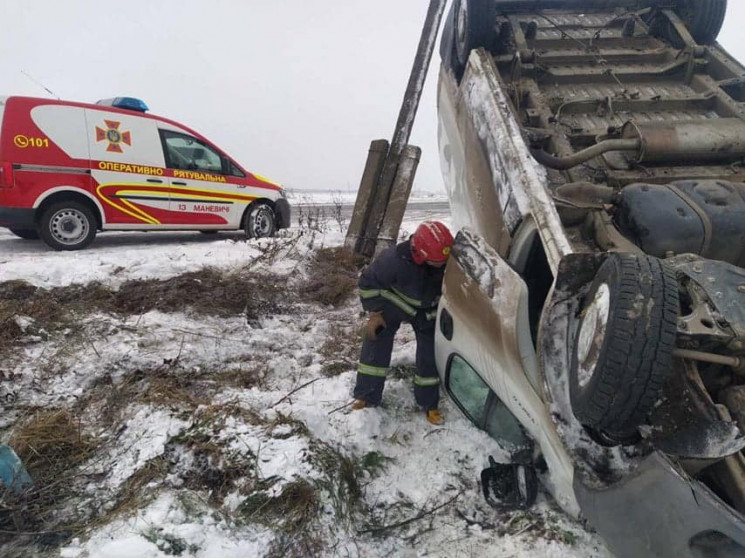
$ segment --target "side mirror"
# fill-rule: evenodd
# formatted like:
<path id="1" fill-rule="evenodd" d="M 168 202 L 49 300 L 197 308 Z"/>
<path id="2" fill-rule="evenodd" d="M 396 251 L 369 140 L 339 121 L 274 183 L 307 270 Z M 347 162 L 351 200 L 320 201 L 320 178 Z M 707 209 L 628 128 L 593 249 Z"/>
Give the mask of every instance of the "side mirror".
<path id="1" fill-rule="evenodd" d="M 496 463 L 492 456 L 489 456 L 489 467 L 481 471 L 481 482 L 484 498 L 491 507 L 500 510 L 528 509 L 534 504 L 537 496 L 538 481 L 534 466 L 525 464 L 502 464 Z"/>

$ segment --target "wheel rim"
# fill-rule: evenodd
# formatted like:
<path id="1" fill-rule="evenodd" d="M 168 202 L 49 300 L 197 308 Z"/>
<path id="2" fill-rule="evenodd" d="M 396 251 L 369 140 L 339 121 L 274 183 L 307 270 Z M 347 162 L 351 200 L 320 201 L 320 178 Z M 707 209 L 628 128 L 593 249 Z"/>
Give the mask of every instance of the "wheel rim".
<path id="1" fill-rule="evenodd" d="M 52 236 L 59 243 L 67 246 L 71 246 L 80 243 L 88 234 L 90 227 L 89 221 L 85 214 L 75 209 L 68 209 L 58 210 L 50 220 L 49 229 Z"/>
<path id="2" fill-rule="evenodd" d="M 584 388 L 590 381 L 596 368 L 607 326 L 610 309 L 610 290 L 607 284 L 603 283 L 598 289 L 593 300 L 584 311 L 584 318 L 580 327 L 578 343 L 578 361 L 579 365 L 578 376 L 579 387 Z"/>
<path id="3" fill-rule="evenodd" d="M 255 214 L 253 225 L 253 232 L 256 237 L 266 237 L 271 233 L 272 227 L 272 217 L 266 209 L 261 209 Z"/>
<path id="4" fill-rule="evenodd" d="M 466 58 L 468 53 L 465 52 L 465 48 L 468 22 L 468 9 L 466 0 L 460 0 L 456 18 L 456 46 L 459 56 L 462 60 Z"/>

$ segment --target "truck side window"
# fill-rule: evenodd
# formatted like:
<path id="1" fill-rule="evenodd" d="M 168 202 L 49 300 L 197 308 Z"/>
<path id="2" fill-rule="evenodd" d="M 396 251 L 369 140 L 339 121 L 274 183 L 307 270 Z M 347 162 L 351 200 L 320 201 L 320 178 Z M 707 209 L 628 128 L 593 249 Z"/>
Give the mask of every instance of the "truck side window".
<path id="1" fill-rule="evenodd" d="M 529 451 L 532 446 L 531 440 L 518 421 L 506 406 L 481 378 L 477 372 L 463 359 L 454 354 L 449 363 L 446 384 L 446 388 L 453 399 L 465 414 L 480 428 L 485 431 L 503 447 L 514 454 L 524 450 Z"/>
<path id="2" fill-rule="evenodd" d="M 245 177 L 245 176 L 244 172 L 239 169 L 232 161 L 228 161 L 230 172 L 228 173 L 232 176 L 241 177 L 241 178 Z"/>
<path id="3" fill-rule="evenodd" d="M 481 428 L 483 424 L 484 413 L 491 390 L 470 365 L 456 354 L 450 361 L 447 378 L 447 389 L 456 403 L 461 409 L 475 424 Z"/>
<path id="4" fill-rule="evenodd" d="M 223 174 L 224 172 L 223 157 L 211 147 L 196 138 L 188 135 L 166 130 L 160 130 L 166 161 L 168 168 L 184 170 L 190 170 Z"/>

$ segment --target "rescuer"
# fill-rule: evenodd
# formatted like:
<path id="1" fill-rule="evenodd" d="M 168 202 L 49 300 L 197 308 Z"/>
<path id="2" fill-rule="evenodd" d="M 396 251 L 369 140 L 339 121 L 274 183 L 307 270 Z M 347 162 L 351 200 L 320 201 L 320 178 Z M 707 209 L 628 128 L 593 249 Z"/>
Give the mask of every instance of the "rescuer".
<path id="1" fill-rule="evenodd" d="M 416 402 L 425 410 L 428 421 L 434 425 L 442 424 L 444 417 L 438 408 L 439 392 L 439 378 L 435 367 L 434 340 L 436 313 L 441 292 L 444 269 L 454 240 L 447 227 L 439 222 L 431 221 L 421 223 L 409 240 L 387 249 L 362 272 L 359 282 L 359 293 L 363 308 L 370 313 L 364 332 L 364 338 L 354 393 L 353 409 L 358 410 L 368 406 L 376 406 L 381 403 L 386 374 L 389 367 L 395 334 L 403 321 L 410 323 L 415 331 L 417 345 L 414 389 Z"/>

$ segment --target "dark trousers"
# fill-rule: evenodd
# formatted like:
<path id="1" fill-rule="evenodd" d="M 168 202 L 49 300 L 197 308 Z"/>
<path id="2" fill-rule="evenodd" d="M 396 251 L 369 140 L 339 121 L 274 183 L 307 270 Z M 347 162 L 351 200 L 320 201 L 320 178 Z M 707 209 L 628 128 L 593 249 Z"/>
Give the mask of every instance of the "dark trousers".
<path id="1" fill-rule="evenodd" d="M 386 374 L 389 368 L 395 334 L 403 321 L 410 323 L 414 329 L 417 343 L 416 362 L 417 371 L 413 381 L 416 403 L 427 410 L 437 408 L 439 399 L 439 379 L 435 364 L 434 345 L 435 319 L 428 319 L 422 310 L 414 318 L 403 320 L 398 312 L 383 309 L 383 317 L 387 325 L 377 336 L 375 340 L 365 339 L 363 343 L 354 393 L 354 399 L 364 399 L 368 404 L 376 406 L 381 403 Z"/>

